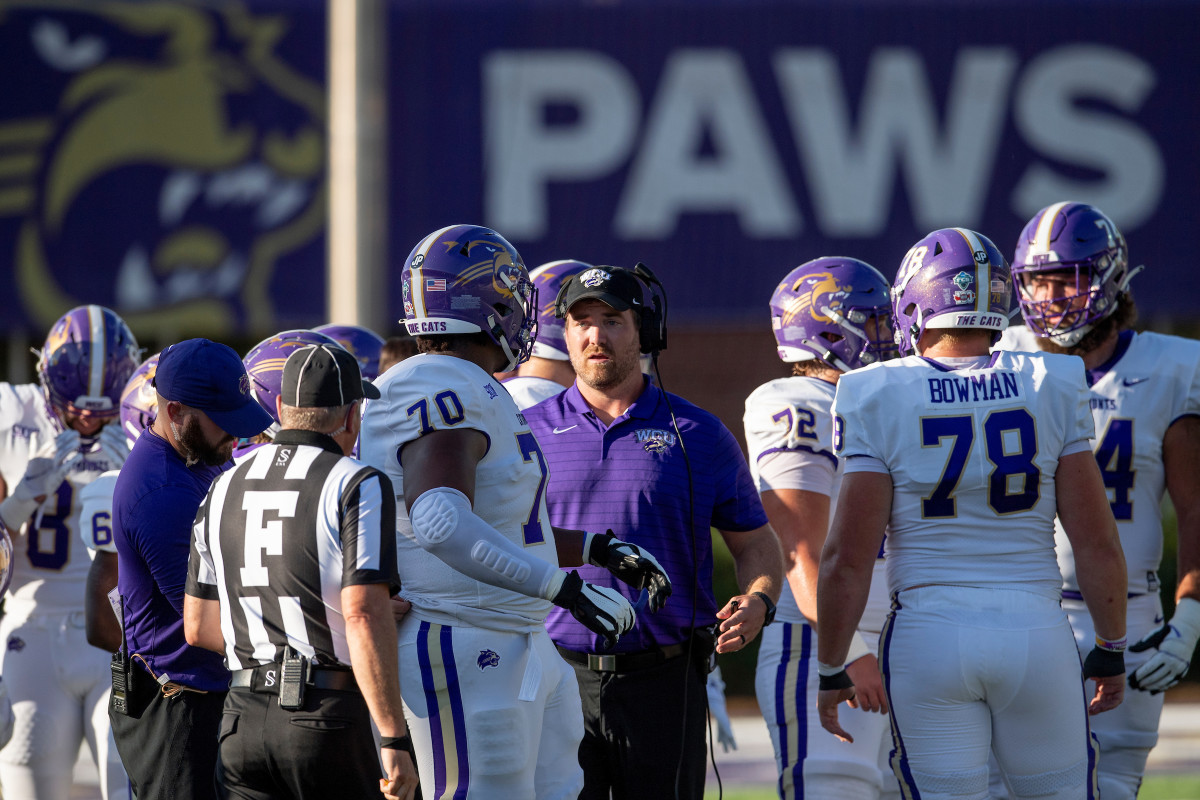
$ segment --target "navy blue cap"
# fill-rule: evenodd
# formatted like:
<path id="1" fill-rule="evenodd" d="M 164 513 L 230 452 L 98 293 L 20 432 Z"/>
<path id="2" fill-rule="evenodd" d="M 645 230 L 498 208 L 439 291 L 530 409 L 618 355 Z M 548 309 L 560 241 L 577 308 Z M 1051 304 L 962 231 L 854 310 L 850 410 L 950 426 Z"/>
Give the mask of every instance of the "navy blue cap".
<path id="1" fill-rule="evenodd" d="M 263 432 L 274 420 L 258 403 L 250 391 L 250 380 L 240 356 L 228 346 L 197 337 L 172 345 L 162 351 L 153 384 L 162 397 L 202 411 L 226 433 L 239 438 L 248 438 Z"/>

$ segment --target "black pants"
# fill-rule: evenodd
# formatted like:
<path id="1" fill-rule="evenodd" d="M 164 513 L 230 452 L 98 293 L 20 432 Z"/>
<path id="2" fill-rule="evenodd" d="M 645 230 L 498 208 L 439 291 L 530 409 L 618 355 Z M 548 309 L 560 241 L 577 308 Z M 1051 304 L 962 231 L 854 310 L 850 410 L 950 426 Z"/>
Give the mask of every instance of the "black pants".
<path id="1" fill-rule="evenodd" d="M 148 702 L 138 719 L 109 711 L 116 746 L 138 800 L 216 800 L 214 777 L 217 754 L 217 735 L 226 692 L 199 693 L 186 691 L 165 698 L 151 678 L 141 682 Z"/>
<path id="2" fill-rule="evenodd" d="M 707 708 L 706 672 L 685 654 L 648 668 L 621 673 L 599 672 L 574 664 L 582 700 L 585 731 L 578 755 L 586 783 L 579 800 L 607 800 L 611 794 L 612 800 L 639 800 L 643 798 L 675 798 L 677 770 L 679 775 L 679 798 L 702 799 L 705 779 L 705 739 Z M 681 749 L 685 755 L 679 770 Z"/>
<path id="3" fill-rule="evenodd" d="M 319 689 L 307 686 L 303 708 L 291 711 L 280 708 L 277 695 L 238 688 L 230 690 L 221 720 L 217 778 L 218 797 L 263 800 L 270 798 L 360 798 L 375 800 L 380 799 L 379 779 L 383 777 L 366 703 L 360 693 Z"/>

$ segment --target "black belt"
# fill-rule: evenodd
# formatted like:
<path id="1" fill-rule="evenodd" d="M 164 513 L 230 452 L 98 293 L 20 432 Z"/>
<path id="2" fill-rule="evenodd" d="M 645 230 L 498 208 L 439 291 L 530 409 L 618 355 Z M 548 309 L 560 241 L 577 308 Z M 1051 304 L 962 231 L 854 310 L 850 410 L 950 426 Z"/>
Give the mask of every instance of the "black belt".
<path id="1" fill-rule="evenodd" d="M 559 653 L 568 662 L 584 666 L 593 671 L 619 673 L 643 669 L 654 666 L 684 654 L 687 647 L 686 642 L 643 652 L 606 655 L 578 652 L 561 647 L 557 647 Z"/>
<path id="2" fill-rule="evenodd" d="M 273 663 L 251 668 L 233 671 L 229 688 L 247 688 L 255 692 L 273 694 L 278 694 L 280 681 L 281 665 Z M 339 691 L 359 691 L 353 672 L 345 669 L 334 669 L 310 666 L 306 684 L 315 688 Z"/>

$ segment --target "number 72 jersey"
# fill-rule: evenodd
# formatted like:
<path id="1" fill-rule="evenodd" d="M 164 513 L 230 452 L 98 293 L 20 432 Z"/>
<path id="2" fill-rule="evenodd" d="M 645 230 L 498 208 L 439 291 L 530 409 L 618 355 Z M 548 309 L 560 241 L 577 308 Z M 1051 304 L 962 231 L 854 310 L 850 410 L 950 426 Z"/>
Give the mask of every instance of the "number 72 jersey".
<path id="1" fill-rule="evenodd" d="M 438 623 L 522 631 L 542 630 L 550 602 L 482 583 L 460 573 L 420 547 L 415 539 L 404 502 L 404 474 L 400 459 L 402 447 L 426 434 L 443 430 L 475 430 L 487 437 L 487 452 L 476 468 L 473 510 L 479 517 L 532 556 L 558 566 L 557 554 L 544 495 L 549 472 L 536 439 L 508 393 L 494 378 L 472 362 L 448 355 L 426 354 L 404 360 L 377 381 L 383 397 L 367 402 L 360 439 L 360 458 L 389 476 L 397 493 L 397 554 L 403 596 L 411 602 L 418 618 Z"/>
<path id="2" fill-rule="evenodd" d="M 851 471 L 855 457 L 871 457 L 887 468 L 894 486 L 887 550 L 887 571 L 891 591 L 928 583 L 1002 587 L 1017 583 L 1057 596 L 1062 582 L 1054 554 L 1055 476 L 1060 454 L 1085 450 L 1093 431 L 1082 361 L 1072 356 L 997 352 L 985 367 L 955 370 L 914 355 L 842 375 L 833 405 L 835 449 Z"/>

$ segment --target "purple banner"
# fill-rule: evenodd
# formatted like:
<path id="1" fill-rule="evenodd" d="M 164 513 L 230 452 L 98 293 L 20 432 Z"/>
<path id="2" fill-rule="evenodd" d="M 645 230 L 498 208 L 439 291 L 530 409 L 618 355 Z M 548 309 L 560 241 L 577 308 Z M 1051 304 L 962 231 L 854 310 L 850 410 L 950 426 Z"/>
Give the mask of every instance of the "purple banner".
<path id="1" fill-rule="evenodd" d="M 958 224 L 985 233 L 1010 258 L 1023 223 L 1041 207 L 1064 198 L 1092 202 L 1108 212 L 1126 232 L 1133 262 L 1149 265 L 1133 286 L 1144 316 L 1196 314 L 1190 235 L 1200 203 L 1200 169 L 1195 155 L 1200 89 L 1200 53 L 1190 32 L 1200 24 L 1200 4 L 963 3 L 452 3 L 397 3 L 391 10 L 393 257 L 398 260 L 426 233 L 450 222 L 483 222 L 511 238 L 530 266 L 561 257 L 626 266 L 642 260 L 662 277 L 671 295 L 673 320 L 690 324 L 765 322 L 768 296 L 787 269 L 820 255 L 861 257 L 891 277 L 908 247 L 931 229 Z M 391 306 L 400 308 L 399 287 L 392 283 Z"/>

